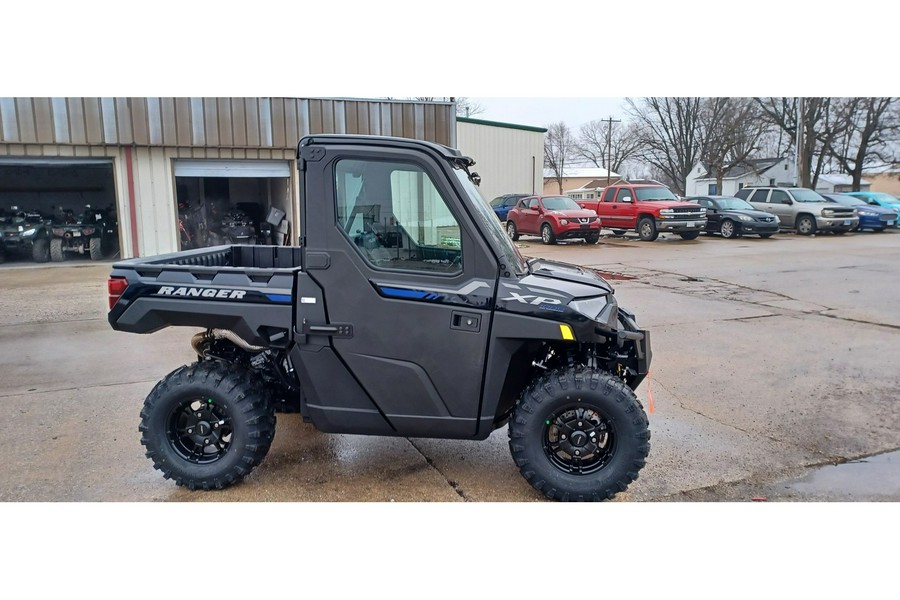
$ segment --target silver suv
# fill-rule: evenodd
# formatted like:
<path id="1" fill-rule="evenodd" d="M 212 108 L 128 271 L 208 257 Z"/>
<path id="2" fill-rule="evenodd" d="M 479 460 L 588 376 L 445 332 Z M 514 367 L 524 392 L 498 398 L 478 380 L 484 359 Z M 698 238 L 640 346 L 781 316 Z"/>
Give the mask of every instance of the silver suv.
<path id="1" fill-rule="evenodd" d="M 736 196 L 747 201 L 759 210 L 776 214 L 779 218 L 783 228 L 792 228 L 802 235 L 812 235 L 819 231 L 829 231 L 839 234 L 846 233 L 857 226 L 859 219 L 855 209 L 830 202 L 815 191 L 806 188 L 746 187 L 737 192 Z"/>

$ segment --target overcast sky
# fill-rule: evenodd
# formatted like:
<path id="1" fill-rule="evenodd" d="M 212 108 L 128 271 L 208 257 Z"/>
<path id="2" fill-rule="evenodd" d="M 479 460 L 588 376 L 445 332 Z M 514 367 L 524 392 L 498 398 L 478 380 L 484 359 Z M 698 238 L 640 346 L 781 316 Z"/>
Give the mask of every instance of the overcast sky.
<path id="1" fill-rule="evenodd" d="M 484 108 L 484 112 L 472 116 L 476 118 L 505 122 L 515 124 L 545 127 L 552 122 L 563 121 L 573 129 L 592 120 L 609 118 L 622 119 L 624 112 L 625 98 L 559 98 L 543 97 L 531 98 L 473 97 L 468 99 Z"/>

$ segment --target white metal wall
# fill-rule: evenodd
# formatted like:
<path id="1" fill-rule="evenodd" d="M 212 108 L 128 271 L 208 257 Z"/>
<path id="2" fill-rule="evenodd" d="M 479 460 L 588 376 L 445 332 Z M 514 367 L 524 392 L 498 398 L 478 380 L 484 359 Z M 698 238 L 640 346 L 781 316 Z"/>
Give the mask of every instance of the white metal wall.
<path id="1" fill-rule="evenodd" d="M 482 178 L 480 189 L 482 196 L 488 201 L 498 196 L 509 193 L 540 194 L 543 188 L 543 133 L 518 129 L 457 121 L 457 147 L 464 154 L 474 159 L 477 163 L 473 168 Z"/>

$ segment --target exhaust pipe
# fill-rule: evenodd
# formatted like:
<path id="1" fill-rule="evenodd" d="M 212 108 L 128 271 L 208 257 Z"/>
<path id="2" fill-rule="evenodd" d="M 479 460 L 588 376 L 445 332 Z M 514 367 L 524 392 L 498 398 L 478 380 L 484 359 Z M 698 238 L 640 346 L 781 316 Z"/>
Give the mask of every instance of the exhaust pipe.
<path id="1" fill-rule="evenodd" d="M 227 339 L 237 346 L 248 352 L 255 353 L 265 351 L 267 348 L 263 346 L 256 346 L 250 344 L 231 330 L 219 329 L 211 329 L 195 334 L 191 340 L 191 345 L 197 354 L 202 357 L 203 353 L 199 345 L 206 341 L 216 339 Z"/>

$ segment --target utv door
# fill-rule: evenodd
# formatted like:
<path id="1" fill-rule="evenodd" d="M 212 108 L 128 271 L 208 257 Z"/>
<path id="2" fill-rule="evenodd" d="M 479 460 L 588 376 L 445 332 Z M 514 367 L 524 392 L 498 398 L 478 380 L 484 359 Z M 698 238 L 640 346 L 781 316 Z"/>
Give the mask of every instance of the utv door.
<path id="1" fill-rule="evenodd" d="M 304 210 L 306 271 L 324 290 L 327 321 L 341 332 L 331 337 L 331 347 L 347 371 L 344 376 L 354 378 L 398 435 L 414 436 L 473 437 L 477 429 L 498 262 L 471 223 L 452 179 L 450 164 L 417 150 L 330 145 L 320 160 L 306 162 Z"/>

